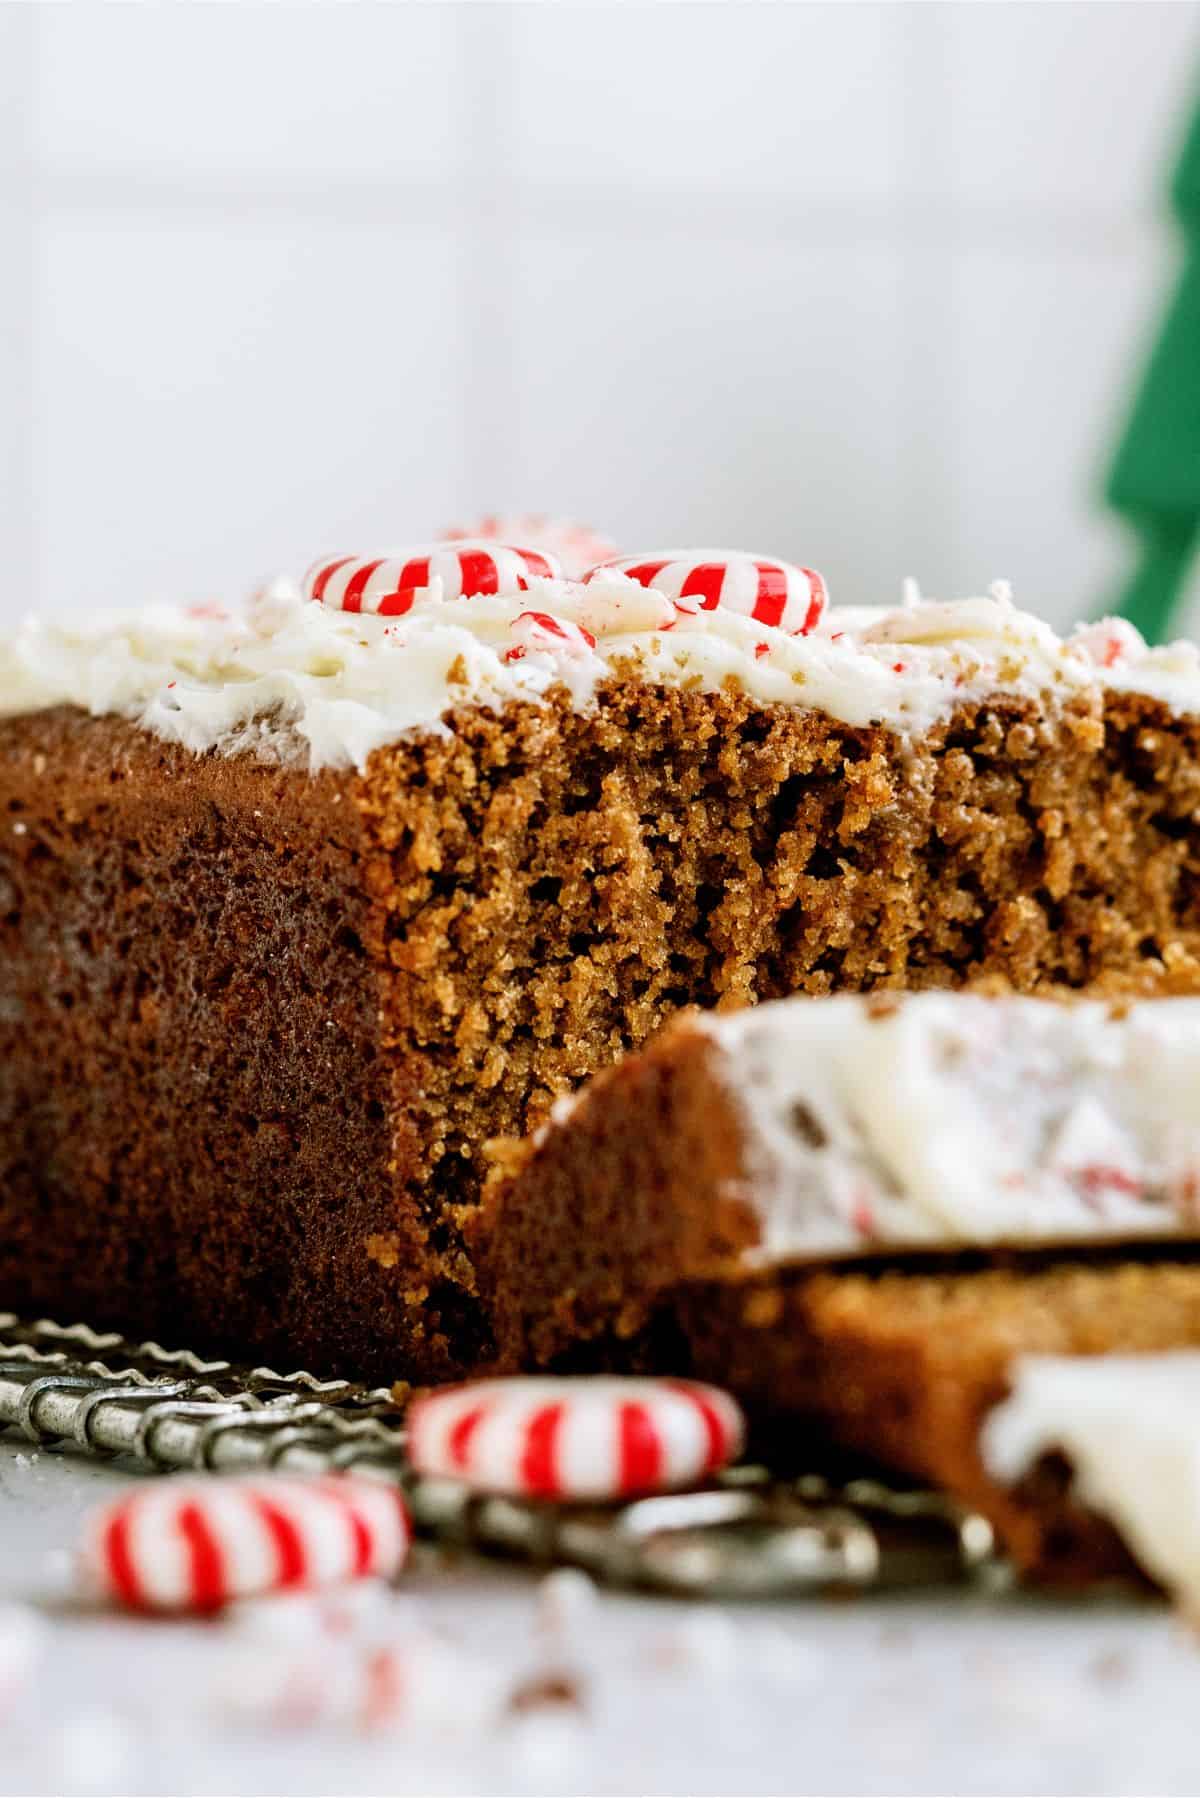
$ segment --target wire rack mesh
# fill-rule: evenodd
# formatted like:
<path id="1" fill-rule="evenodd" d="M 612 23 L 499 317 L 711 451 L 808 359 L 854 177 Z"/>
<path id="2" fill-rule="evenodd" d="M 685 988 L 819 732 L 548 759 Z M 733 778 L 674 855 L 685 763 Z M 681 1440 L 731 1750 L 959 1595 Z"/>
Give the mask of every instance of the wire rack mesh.
<path id="1" fill-rule="evenodd" d="M 838 1589 L 858 1590 L 995 1578 L 1001 1570 L 988 1521 L 934 1491 L 901 1489 L 871 1479 L 837 1481 L 820 1472 L 783 1477 L 756 1463 L 738 1464 L 699 1490 L 610 1505 L 561 1505 L 476 1494 L 456 1482 L 418 1476 L 406 1457 L 403 1412 L 390 1390 L 216 1360 L 92 1329 L 0 1312 L 0 1422 L 40 1445 L 62 1445 L 94 1457 L 126 1456 L 147 1470 L 229 1472 L 274 1469 L 310 1473 L 355 1469 L 403 1486 L 419 1533 L 445 1546 L 544 1565 L 573 1564 L 611 1584 L 697 1597 L 780 1597 Z"/>

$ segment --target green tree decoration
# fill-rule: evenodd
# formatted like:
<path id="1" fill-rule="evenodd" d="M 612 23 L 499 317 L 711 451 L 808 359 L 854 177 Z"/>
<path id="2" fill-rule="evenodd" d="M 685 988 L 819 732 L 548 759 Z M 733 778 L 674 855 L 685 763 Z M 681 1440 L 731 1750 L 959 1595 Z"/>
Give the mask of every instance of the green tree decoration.
<path id="1" fill-rule="evenodd" d="M 1154 346 L 1108 478 L 1107 501 L 1133 526 L 1139 541 L 1139 558 L 1117 608 L 1153 644 L 1168 636 L 1200 531 L 1200 110 L 1194 117 L 1171 188 L 1171 204 L 1187 239 L 1189 255 L 1158 340 Z"/>

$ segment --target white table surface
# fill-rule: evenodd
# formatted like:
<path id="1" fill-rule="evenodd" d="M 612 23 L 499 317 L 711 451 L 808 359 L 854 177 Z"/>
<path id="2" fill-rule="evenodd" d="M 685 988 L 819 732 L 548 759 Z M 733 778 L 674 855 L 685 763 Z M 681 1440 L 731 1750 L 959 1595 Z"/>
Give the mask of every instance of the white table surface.
<path id="1" fill-rule="evenodd" d="M 1115 1601 L 1063 1603 L 971 1592 L 711 1607 L 601 1593 L 558 1630 L 548 1629 L 537 1575 L 465 1561 L 448 1566 L 420 1556 L 405 1576 L 402 1596 L 384 1599 L 384 1627 L 437 1633 L 461 1662 L 465 1710 L 480 1666 L 504 1670 L 512 1685 L 537 1672 L 570 1669 L 582 1702 L 547 1704 L 485 1723 L 448 1714 L 373 1735 L 332 1725 L 285 1728 L 241 1721 L 220 1691 L 245 1660 L 294 1650 L 227 1625 L 145 1621 L 82 1611 L 63 1600 L 66 1560 L 85 1508 L 137 1476 L 6 1438 L 0 1439 L 0 1599 L 37 1602 L 46 1620 L 46 1645 L 31 1682 L 5 1712 L 0 1791 L 8 1793 L 467 1793 L 914 1793 L 1194 1793 L 1200 1790 L 1200 1648 L 1163 1604 Z"/>

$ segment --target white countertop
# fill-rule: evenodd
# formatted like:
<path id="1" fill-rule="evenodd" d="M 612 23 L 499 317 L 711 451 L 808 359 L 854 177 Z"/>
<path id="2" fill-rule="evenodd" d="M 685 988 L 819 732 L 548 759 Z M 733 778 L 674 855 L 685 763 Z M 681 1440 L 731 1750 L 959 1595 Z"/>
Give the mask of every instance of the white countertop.
<path id="1" fill-rule="evenodd" d="M 372 1736 L 330 1726 L 276 1727 L 240 1723 L 217 1691 L 249 1639 L 226 1625 L 147 1621 L 79 1611 L 47 1598 L 48 1644 L 30 1687 L 7 1708 L 0 1785 L 4 1793 L 463 1793 L 921 1793 L 1188 1793 L 1197 1790 L 1196 1708 L 1200 1695 L 1200 1649 L 1161 1603 L 1116 1601 L 1063 1603 L 971 1592 L 711 1607 L 604 1594 L 555 1635 L 539 1625 L 539 1577 L 519 1570 L 416 1557 L 395 1603 L 398 1630 L 429 1626 L 462 1653 L 464 1692 L 482 1659 L 526 1670 L 569 1671 L 581 1702 L 544 1704 L 494 1724 L 428 1721 Z M 22 1443 L 11 1435 L 0 1439 L 0 1601 L 62 1592 L 64 1563 L 82 1509 L 135 1476 Z M 254 1655 L 283 1651 L 253 1637 Z"/>

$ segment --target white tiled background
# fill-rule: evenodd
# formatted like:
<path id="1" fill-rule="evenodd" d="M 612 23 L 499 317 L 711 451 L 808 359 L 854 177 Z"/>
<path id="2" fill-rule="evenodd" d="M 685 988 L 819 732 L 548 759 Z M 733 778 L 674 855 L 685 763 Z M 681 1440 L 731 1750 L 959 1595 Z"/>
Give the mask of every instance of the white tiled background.
<path id="1" fill-rule="evenodd" d="M 699 540 L 791 553 L 822 568 L 841 599 L 887 598 L 908 571 L 939 593 L 1010 575 L 1027 601 L 1064 620 L 1114 589 L 1126 545 L 1095 499 L 1128 388 L 1180 254 L 1160 196 L 1200 79 L 1200 8 L 1191 4 L 565 4 L 204 4 L 0 4 L 0 611 L 237 590 L 262 571 L 304 565 L 317 551 L 413 541 L 482 507 L 553 508 L 605 525 L 630 549 Z"/>

